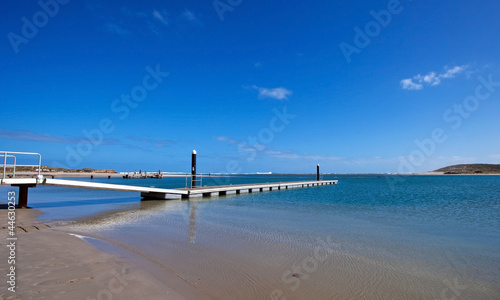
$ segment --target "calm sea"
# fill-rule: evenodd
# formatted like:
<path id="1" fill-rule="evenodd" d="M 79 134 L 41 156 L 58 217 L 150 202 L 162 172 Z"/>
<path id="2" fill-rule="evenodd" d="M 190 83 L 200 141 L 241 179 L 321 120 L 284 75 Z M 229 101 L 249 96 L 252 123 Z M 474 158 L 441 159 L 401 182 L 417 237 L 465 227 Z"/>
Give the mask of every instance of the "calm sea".
<path id="1" fill-rule="evenodd" d="M 129 249 L 169 271 L 175 273 L 206 294 L 217 299 L 500 299 L 500 176 L 436 176 L 332 175 L 322 179 L 339 179 L 338 185 L 207 198 L 195 198 L 188 201 L 141 201 L 138 193 L 117 192 L 40 186 L 30 190 L 29 205 L 45 213 L 39 218 L 49 221 L 61 221 L 65 230 L 103 239 Z M 230 184 L 314 179 L 313 175 L 240 175 L 203 179 L 203 185 Z M 145 179 L 132 180 L 97 178 L 93 181 L 172 188 L 185 186 L 185 178 Z"/>

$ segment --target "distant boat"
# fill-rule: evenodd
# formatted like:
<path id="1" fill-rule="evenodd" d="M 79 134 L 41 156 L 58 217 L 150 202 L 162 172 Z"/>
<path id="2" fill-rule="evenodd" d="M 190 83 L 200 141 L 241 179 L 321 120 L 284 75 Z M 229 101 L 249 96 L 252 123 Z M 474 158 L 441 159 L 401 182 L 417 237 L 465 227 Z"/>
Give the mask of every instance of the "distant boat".
<path id="1" fill-rule="evenodd" d="M 256 172 L 257 175 L 268 175 L 272 174 L 272 172 Z"/>

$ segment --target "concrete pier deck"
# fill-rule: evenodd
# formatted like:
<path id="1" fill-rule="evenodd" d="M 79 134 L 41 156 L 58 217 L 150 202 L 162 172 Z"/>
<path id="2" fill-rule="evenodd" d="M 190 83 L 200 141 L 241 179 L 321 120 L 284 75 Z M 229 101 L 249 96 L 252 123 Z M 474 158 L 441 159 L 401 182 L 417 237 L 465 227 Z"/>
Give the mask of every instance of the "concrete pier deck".
<path id="1" fill-rule="evenodd" d="M 197 197 L 223 196 L 229 194 L 236 194 L 257 192 L 270 191 L 283 190 L 295 188 L 301 188 L 319 186 L 337 184 L 338 180 L 323 180 L 319 181 L 276 182 L 268 183 L 246 184 L 237 185 L 215 186 L 210 186 L 179 189 L 183 191 L 188 191 L 187 195 L 182 195 L 182 198 Z"/>
<path id="2" fill-rule="evenodd" d="M 18 186 L 23 191 L 19 196 L 19 203 L 20 207 L 27 206 L 28 188 L 35 187 L 40 184 L 42 185 L 81 188 L 135 192 L 140 192 L 143 199 L 159 199 L 163 200 L 170 199 L 188 199 L 191 197 L 200 197 L 221 196 L 231 194 L 235 194 L 292 189 L 337 184 L 338 180 L 303 181 L 262 183 L 254 184 L 229 185 L 221 186 L 209 186 L 190 188 L 168 189 L 161 188 L 124 185 L 60 179 L 41 178 L 24 178 L 20 179 L 4 179 L 0 181 L 2 185 Z"/>

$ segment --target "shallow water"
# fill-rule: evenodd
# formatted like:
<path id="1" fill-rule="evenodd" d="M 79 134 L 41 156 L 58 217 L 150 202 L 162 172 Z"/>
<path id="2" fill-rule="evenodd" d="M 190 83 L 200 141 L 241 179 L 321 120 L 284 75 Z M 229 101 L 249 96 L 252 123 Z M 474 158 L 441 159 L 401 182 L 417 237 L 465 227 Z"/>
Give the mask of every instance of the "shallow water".
<path id="1" fill-rule="evenodd" d="M 62 220 L 84 218 L 75 224 L 69 224 L 65 229 L 83 234 L 102 238 L 131 250 L 179 276 L 212 297 L 222 299 L 374 299 L 500 299 L 500 176 L 393 176 L 326 176 L 340 180 L 338 185 L 218 197 L 193 199 L 189 201 L 140 201 L 136 193 L 84 190 L 41 186 L 30 190 L 30 206 L 41 209 L 45 220 Z M 248 175 L 204 179 L 204 185 L 297 180 L 297 176 L 252 176 Z M 184 187 L 185 181 L 182 177 L 159 180 L 96 179 L 103 182 L 162 187 Z M 310 176 L 299 180 L 314 179 Z"/>

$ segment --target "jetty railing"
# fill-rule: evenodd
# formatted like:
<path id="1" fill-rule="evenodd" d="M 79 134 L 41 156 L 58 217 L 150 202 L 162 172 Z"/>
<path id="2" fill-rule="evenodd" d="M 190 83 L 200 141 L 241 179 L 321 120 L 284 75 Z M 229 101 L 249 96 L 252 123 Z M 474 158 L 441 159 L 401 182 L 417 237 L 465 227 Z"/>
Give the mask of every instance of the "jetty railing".
<path id="1" fill-rule="evenodd" d="M 41 172 L 41 154 L 38 153 L 24 152 L 1 151 L 0 152 L 0 157 L 3 156 L 3 171 L 2 180 L 5 180 L 6 175 L 7 167 L 12 168 L 13 168 L 13 178 L 15 178 L 16 172 L 16 167 L 38 167 L 38 178 L 40 178 Z M 20 165 L 16 164 L 17 160 L 16 155 L 25 155 L 38 156 L 38 164 L 36 165 Z M 7 158 L 12 158 L 14 159 L 13 164 L 7 164 Z"/>
<path id="2" fill-rule="evenodd" d="M 203 182 L 203 175 L 197 173 L 196 178 L 194 181 L 196 186 L 201 187 Z M 192 175 L 186 175 L 185 178 L 185 188 L 191 188 L 192 181 Z"/>

